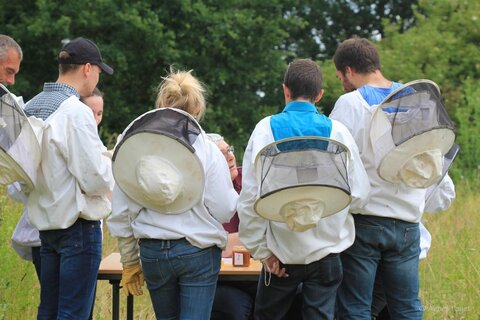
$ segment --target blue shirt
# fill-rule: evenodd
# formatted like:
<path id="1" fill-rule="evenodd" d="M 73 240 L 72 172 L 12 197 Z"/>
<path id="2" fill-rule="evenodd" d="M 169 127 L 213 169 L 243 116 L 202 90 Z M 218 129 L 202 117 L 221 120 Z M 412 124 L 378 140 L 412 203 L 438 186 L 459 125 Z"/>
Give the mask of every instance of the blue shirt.
<path id="1" fill-rule="evenodd" d="M 314 105 L 308 102 L 294 101 L 286 105 L 282 113 L 271 116 L 270 121 L 271 128 L 275 141 L 287 138 L 303 136 L 317 136 L 329 138 L 332 130 L 332 121 L 324 115 L 319 113 Z M 281 151 L 302 149 L 309 148 L 317 148 L 325 150 L 328 144 L 323 141 L 311 141 L 311 142 L 300 144 L 297 142 L 281 144 L 277 146 Z"/>
<path id="2" fill-rule="evenodd" d="M 358 89 L 359 92 L 368 104 L 371 106 L 380 104 L 389 94 L 398 88 L 402 86 L 402 84 L 393 81 L 391 87 L 387 88 L 376 87 L 368 85 L 363 86 Z"/>
<path id="3" fill-rule="evenodd" d="M 308 102 L 294 101 L 286 105 L 282 113 L 271 116 L 270 123 L 275 141 L 287 138 L 301 136 L 313 136 L 330 137 L 332 127 L 332 123 L 330 119 L 324 115 L 319 113 L 314 105 Z"/>
<path id="4" fill-rule="evenodd" d="M 46 120 L 51 114 L 55 112 L 62 103 L 68 98 L 73 95 L 74 95 L 80 98 L 80 95 L 76 89 L 69 85 L 61 83 L 56 83 L 48 82 L 44 84 L 44 88 L 42 92 L 38 94 L 28 102 L 25 108 L 25 113 L 29 116 L 34 116 L 43 120 Z"/>

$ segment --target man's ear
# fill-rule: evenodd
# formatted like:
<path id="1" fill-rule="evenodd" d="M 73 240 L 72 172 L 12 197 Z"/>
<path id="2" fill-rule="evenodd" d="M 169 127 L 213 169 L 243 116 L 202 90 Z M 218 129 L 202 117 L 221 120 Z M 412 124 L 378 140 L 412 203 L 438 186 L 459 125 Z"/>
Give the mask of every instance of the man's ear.
<path id="1" fill-rule="evenodd" d="M 315 99 L 314 102 L 315 103 L 321 100 L 322 96 L 323 98 L 324 91 L 322 88 L 321 90 Z"/>
<path id="2" fill-rule="evenodd" d="M 90 73 L 92 69 L 92 65 L 89 63 L 85 63 L 87 64 L 83 65 L 82 72 L 83 70 L 83 75 L 85 76 L 89 75 L 87 74 Z"/>
<path id="3" fill-rule="evenodd" d="M 287 103 L 291 101 L 291 93 L 289 88 L 284 84 L 282 84 L 284 95 L 285 100 Z"/>
<path id="4" fill-rule="evenodd" d="M 348 66 L 347 66 L 345 70 L 345 76 L 348 75 L 349 75 L 351 78 L 354 72 L 355 74 L 355 70 L 352 67 Z"/>

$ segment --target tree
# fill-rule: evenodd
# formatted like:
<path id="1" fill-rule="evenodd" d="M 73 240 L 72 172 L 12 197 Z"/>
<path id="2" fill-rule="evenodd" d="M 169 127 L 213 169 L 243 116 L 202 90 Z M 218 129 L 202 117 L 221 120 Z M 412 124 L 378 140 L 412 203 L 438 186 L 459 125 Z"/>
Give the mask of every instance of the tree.
<path id="1" fill-rule="evenodd" d="M 49 0 L 4 2 L 0 5 L 2 21 L 6 31 L 19 41 L 24 50 L 24 59 L 15 89 L 28 99 L 41 90 L 42 82 L 55 80 L 57 75 L 56 56 L 61 46 L 62 39 L 84 36 L 93 40 L 98 44 L 107 63 L 114 67 L 116 73 L 110 77 L 103 77 L 99 85 L 106 94 L 106 107 L 103 128 L 108 128 L 104 134 L 121 132 L 130 121 L 143 112 L 154 107 L 156 88 L 172 64 L 179 69 L 193 69 L 194 74 L 208 86 L 208 106 L 205 130 L 221 132 L 233 143 L 243 147 L 257 120 L 282 105 L 280 93 L 282 74 L 286 66 L 279 46 L 287 35 L 285 25 L 292 29 L 298 22 L 296 17 L 284 18 L 285 7 L 280 0 L 266 2 L 258 0 L 250 1 L 150 1 L 97 0 L 86 3 L 74 1 L 60 2 Z"/>
<path id="2" fill-rule="evenodd" d="M 105 119 L 100 128 L 101 136 L 111 145 L 116 137 L 134 117 L 154 107 L 156 88 L 172 64 L 179 69 L 193 69 L 194 74 L 208 86 L 207 116 L 202 124 L 206 131 L 221 132 L 238 150 L 242 150 L 256 122 L 264 116 L 277 112 L 283 108 L 282 79 L 287 63 L 296 57 L 329 58 L 339 41 L 355 33 L 366 35 L 382 31 L 381 18 L 386 16 L 403 31 L 402 21 L 411 21 L 408 14 L 412 0 L 397 1 L 394 6 L 391 1 L 345 1 L 251 0 L 202 0 L 157 1 L 93 0 L 88 2 L 43 0 L 0 2 L 0 19 L 4 32 L 13 36 L 24 49 L 24 62 L 13 91 L 29 99 L 41 90 L 44 81 L 56 81 L 57 73 L 56 56 L 61 47 L 61 41 L 79 36 L 90 38 L 98 44 L 106 62 L 115 68 L 114 76 L 102 76 L 99 86 L 106 94 Z M 396 15 L 407 12 L 405 19 L 399 20 Z"/>
<path id="3" fill-rule="evenodd" d="M 340 42 L 354 35 L 369 38 L 382 38 L 384 34 L 384 20 L 388 21 L 400 33 L 405 31 L 414 24 L 413 6 L 418 2 L 414 0 L 403 0 L 399 1 L 381 0 L 374 1 L 370 0 L 351 1 L 347 0 L 304 0 L 302 1 L 293 1 L 292 6 L 288 14 L 300 17 L 303 23 L 301 27 L 289 31 L 289 36 L 284 46 L 291 55 L 322 60 L 331 58 Z"/>
<path id="4" fill-rule="evenodd" d="M 379 44 L 384 69 L 390 78 L 405 82 L 421 78 L 426 78 L 435 81 L 440 87 L 447 109 L 457 125 L 457 142 L 461 147 L 459 158 L 454 165 L 452 172 L 457 179 L 461 177 L 469 178 L 473 181 L 478 181 L 479 173 L 478 162 L 480 146 L 480 142 L 477 138 L 479 133 L 480 112 L 478 104 L 478 95 L 479 91 L 475 85 L 480 80 L 480 50 L 478 46 L 480 42 L 480 3 L 474 0 L 462 1 L 429 1 L 423 0 L 418 3 L 420 11 L 416 12 L 417 25 L 402 34 L 397 33 L 394 29 L 387 27 L 386 37 Z"/>

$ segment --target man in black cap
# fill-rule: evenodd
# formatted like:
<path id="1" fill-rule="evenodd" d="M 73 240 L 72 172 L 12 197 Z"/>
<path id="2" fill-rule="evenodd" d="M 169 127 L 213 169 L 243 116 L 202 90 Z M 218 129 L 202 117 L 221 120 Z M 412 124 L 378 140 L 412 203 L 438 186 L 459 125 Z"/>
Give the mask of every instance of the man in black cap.
<path id="1" fill-rule="evenodd" d="M 41 299 L 38 311 L 38 319 L 87 319 L 90 313 L 98 270 L 101 259 L 101 236 L 100 222 L 110 211 L 111 206 L 107 196 L 113 188 L 110 159 L 103 155 L 106 150 L 98 135 L 96 122 L 90 108 L 78 100 L 82 96 L 90 96 L 97 85 L 101 71 L 111 75 L 114 70 L 103 62 L 99 48 L 91 41 L 84 38 L 77 38 L 65 44 L 58 56 L 59 68 L 59 76 L 56 82 L 44 83 L 44 90 L 27 103 L 26 113 L 43 119 L 45 123 L 42 140 L 42 157 L 37 182 L 28 199 L 28 215 L 31 222 L 40 232 L 42 246 L 40 251 L 41 261 Z"/>

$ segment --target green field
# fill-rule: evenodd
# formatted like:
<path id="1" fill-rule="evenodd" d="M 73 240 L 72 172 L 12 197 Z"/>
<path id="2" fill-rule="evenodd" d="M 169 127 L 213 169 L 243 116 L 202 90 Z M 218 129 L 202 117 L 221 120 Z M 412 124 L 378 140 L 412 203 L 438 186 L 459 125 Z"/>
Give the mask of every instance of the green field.
<path id="1" fill-rule="evenodd" d="M 432 247 L 426 260 L 422 260 L 420 269 L 421 281 L 421 295 L 425 310 L 425 319 L 480 319 L 480 217 L 477 212 L 480 196 L 465 193 L 458 187 L 456 200 L 451 208 L 444 213 L 433 215 L 428 214 L 424 218 L 425 224 L 432 234 Z M 10 246 L 10 237 L 23 208 L 9 199 L 3 189 L 0 189 L 0 314 L 0 320 L 11 319 L 35 319 L 39 296 L 39 286 L 32 263 L 20 259 Z M 99 281 L 94 314 L 94 319 L 111 319 L 111 288 L 107 281 Z M 135 299 L 135 319 L 154 319 L 153 311 L 148 296 L 148 291 L 144 289 L 145 295 Z M 104 236 L 104 256 L 117 250 L 115 241 L 106 232 Z M 125 319 L 126 309 L 126 299 L 121 296 L 121 318 Z"/>

